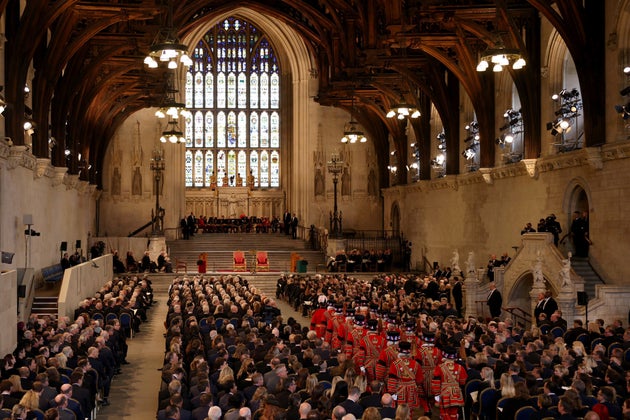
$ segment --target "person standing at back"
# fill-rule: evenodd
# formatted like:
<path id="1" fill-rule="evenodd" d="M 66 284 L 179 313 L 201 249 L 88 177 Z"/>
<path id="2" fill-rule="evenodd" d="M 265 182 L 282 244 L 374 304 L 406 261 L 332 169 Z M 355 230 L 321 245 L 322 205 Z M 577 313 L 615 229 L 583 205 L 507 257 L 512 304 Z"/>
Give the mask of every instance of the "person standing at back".
<path id="1" fill-rule="evenodd" d="M 490 314 L 492 318 L 497 318 L 501 316 L 502 298 L 501 293 L 496 289 L 496 285 L 494 282 L 490 282 L 490 291 L 487 298 L 487 304 L 489 308 Z"/>

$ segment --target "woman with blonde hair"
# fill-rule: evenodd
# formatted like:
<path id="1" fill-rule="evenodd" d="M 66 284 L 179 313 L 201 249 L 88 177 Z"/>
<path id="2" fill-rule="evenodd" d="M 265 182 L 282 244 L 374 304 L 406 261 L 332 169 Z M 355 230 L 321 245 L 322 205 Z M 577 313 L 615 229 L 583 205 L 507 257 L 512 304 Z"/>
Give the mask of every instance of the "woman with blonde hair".
<path id="1" fill-rule="evenodd" d="M 29 410 L 34 410 L 39 408 L 39 394 L 33 390 L 28 390 L 20 400 L 19 404 L 23 406 Z"/>
<path id="2" fill-rule="evenodd" d="M 376 407 L 368 407 L 364 412 L 361 418 L 361 420 L 380 420 L 382 419 L 381 415 Z"/>
<path id="3" fill-rule="evenodd" d="M 8 379 L 12 384 L 12 390 L 11 395 L 17 398 L 23 398 L 21 397 L 25 394 L 25 390 L 22 387 L 20 377 L 19 375 L 11 375 Z"/>
<path id="4" fill-rule="evenodd" d="M 411 411 L 408 404 L 404 403 L 398 405 L 396 409 L 395 416 L 395 420 L 411 420 Z"/>
<path id="5" fill-rule="evenodd" d="M 227 392 L 226 385 L 230 382 L 235 382 L 234 373 L 231 367 L 225 362 L 221 368 L 217 382 L 219 388 Z"/>
<path id="6" fill-rule="evenodd" d="M 501 397 L 514 397 L 516 393 L 513 380 L 510 374 L 506 372 L 503 372 L 500 378 L 500 383 Z"/>
<path id="7" fill-rule="evenodd" d="M 360 375 L 355 377 L 353 385 L 359 388 L 361 395 L 362 395 L 366 392 L 367 388 L 367 380 L 366 376 L 362 375 Z"/>

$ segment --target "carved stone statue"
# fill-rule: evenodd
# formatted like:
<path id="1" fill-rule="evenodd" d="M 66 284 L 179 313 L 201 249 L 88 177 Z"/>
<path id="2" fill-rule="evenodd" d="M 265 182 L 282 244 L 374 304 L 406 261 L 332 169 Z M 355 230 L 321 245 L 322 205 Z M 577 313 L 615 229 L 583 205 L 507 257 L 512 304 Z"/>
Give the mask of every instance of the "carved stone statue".
<path id="1" fill-rule="evenodd" d="M 468 258 L 466 262 L 467 277 L 473 275 L 474 275 L 475 271 L 474 252 L 470 251 L 468 255 Z"/>
<path id="2" fill-rule="evenodd" d="M 457 249 L 454 249 L 452 257 L 450 261 L 451 268 L 453 273 L 455 273 L 460 274 L 461 270 L 459 263 L 459 254 Z"/>
<path id="3" fill-rule="evenodd" d="M 378 190 L 375 172 L 374 169 L 370 169 L 367 180 L 368 180 L 368 184 L 367 188 L 369 197 L 370 196 L 378 196 Z"/>
<path id="4" fill-rule="evenodd" d="M 321 168 L 317 168 L 315 174 L 315 183 L 314 187 L 315 195 L 318 196 L 324 195 L 325 188 L 324 177 L 323 173 Z"/>
<path id="5" fill-rule="evenodd" d="M 351 195 L 351 179 L 348 167 L 345 167 L 343 173 L 341 177 L 342 185 L 341 191 L 343 196 L 347 196 Z"/>
<path id="6" fill-rule="evenodd" d="M 571 267 L 571 253 L 569 253 L 567 258 L 562 260 L 562 267 L 559 273 L 561 288 L 570 287 L 571 285 L 570 273 Z"/>
<path id="7" fill-rule="evenodd" d="M 255 178 L 251 169 L 250 168 L 249 174 L 247 177 L 247 185 L 251 191 L 253 189 L 255 185 Z"/>
<path id="8" fill-rule="evenodd" d="M 243 180 L 240 174 L 240 172 L 237 172 L 236 177 L 236 186 L 239 187 L 243 186 Z"/>
<path id="9" fill-rule="evenodd" d="M 540 252 L 538 252 L 537 255 L 536 262 L 532 268 L 534 284 L 538 285 L 542 285 L 544 283 L 543 266 L 543 260 L 542 256 Z"/>

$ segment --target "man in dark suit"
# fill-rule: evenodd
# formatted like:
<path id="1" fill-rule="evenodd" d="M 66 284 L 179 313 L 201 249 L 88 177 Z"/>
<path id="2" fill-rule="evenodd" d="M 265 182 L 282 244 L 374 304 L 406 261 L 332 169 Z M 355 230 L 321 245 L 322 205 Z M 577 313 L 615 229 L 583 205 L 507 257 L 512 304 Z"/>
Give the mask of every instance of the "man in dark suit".
<path id="1" fill-rule="evenodd" d="M 395 402 L 393 399 L 391 394 L 387 393 L 382 395 L 381 402 L 382 406 L 379 410 L 380 414 L 381 414 L 381 418 L 389 418 L 394 419 L 396 416 L 396 411 Z"/>
<path id="2" fill-rule="evenodd" d="M 487 304 L 489 308 L 490 314 L 492 318 L 497 318 L 501 316 L 502 298 L 501 293 L 496 289 L 496 285 L 494 282 L 490 282 L 490 291 L 487 300 Z"/>
<path id="3" fill-rule="evenodd" d="M 67 408 L 74 413 L 77 419 L 84 419 L 91 418 L 91 413 L 84 414 L 81 405 L 77 400 L 73 398 L 73 390 L 72 385 L 68 384 L 63 384 L 61 387 L 61 393 L 66 396 L 67 400 Z"/>
<path id="4" fill-rule="evenodd" d="M 291 222 L 292 220 L 291 214 L 287 209 L 284 213 L 283 218 L 283 224 L 285 235 L 289 235 L 290 233 Z"/>
<path id="5" fill-rule="evenodd" d="M 353 414 L 358 420 L 362 417 L 364 409 L 358 402 L 361 393 L 359 388 L 355 386 L 351 386 L 348 392 L 348 398 L 340 404 L 346 411 L 347 414 Z"/>
<path id="6" fill-rule="evenodd" d="M 294 212 L 292 219 L 291 220 L 291 230 L 292 238 L 295 239 L 297 238 L 297 229 L 299 221 L 297 216 Z"/>
<path id="7" fill-rule="evenodd" d="M 91 418 L 91 412 L 94 407 L 93 402 L 91 398 L 90 391 L 82 386 L 83 382 L 84 376 L 80 369 L 76 369 L 72 374 L 70 378 L 72 385 L 72 398 L 80 404 L 82 412 L 86 414 L 88 418 Z"/>
<path id="8" fill-rule="evenodd" d="M 370 407 L 374 407 L 378 408 L 382 407 L 381 401 L 381 397 L 382 383 L 379 381 L 375 380 L 370 383 L 371 392 L 372 393 L 364 397 L 359 400 L 359 404 L 365 409 Z"/>
<path id="9" fill-rule="evenodd" d="M 554 298 L 552 297 L 552 293 L 549 289 L 545 292 L 544 301 L 542 307 L 542 311 L 547 315 L 547 319 L 551 320 L 551 316 L 555 313 L 554 312 L 558 310 L 558 305 Z"/>
<path id="10" fill-rule="evenodd" d="M 455 282 L 452 289 L 452 294 L 456 310 L 460 317 L 462 316 L 463 300 L 463 287 L 461 279 L 457 276 L 454 277 Z"/>

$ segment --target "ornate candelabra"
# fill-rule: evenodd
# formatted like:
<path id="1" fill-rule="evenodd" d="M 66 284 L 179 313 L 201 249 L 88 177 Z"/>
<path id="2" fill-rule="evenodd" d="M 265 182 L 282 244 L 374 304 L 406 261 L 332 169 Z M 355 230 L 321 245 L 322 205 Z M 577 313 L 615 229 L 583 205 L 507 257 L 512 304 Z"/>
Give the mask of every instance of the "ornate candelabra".
<path id="1" fill-rule="evenodd" d="M 337 187 L 339 179 L 339 175 L 343 170 L 343 163 L 337 153 L 333 153 L 327 167 L 329 173 L 331 173 L 333 177 L 334 195 L 334 209 L 330 216 L 330 230 L 332 238 L 337 238 L 342 236 L 342 213 L 338 210 L 337 197 L 338 191 Z"/>
<path id="2" fill-rule="evenodd" d="M 153 171 L 155 188 L 154 188 L 156 199 L 155 208 L 152 212 L 152 235 L 157 236 L 162 236 L 164 233 L 163 225 L 164 209 L 160 208 L 159 198 L 161 191 L 162 172 L 165 170 L 165 164 L 164 153 L 161 148 L 154 149 L 150 163 L 150 169 Z"/>

